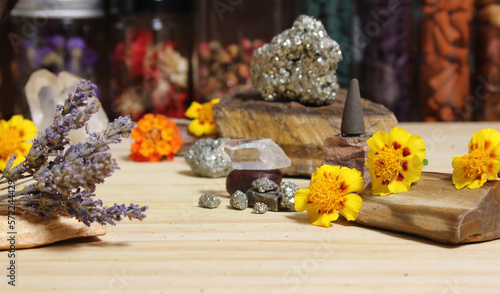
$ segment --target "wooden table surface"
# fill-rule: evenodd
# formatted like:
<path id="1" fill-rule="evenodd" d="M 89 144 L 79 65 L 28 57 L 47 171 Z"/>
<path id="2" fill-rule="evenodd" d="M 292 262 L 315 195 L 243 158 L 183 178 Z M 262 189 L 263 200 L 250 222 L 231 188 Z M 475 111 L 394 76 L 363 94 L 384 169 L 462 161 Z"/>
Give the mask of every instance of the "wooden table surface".
<path id="1" fill-rule="evenodd" d="M 101 237 L 60 242 L 49 246 L 18 251 L 16 261 L 18 266 L 16 287 L 7 286 L 6 269 L 8 265 L 7 252 L 0 252 L 1 293 L 158 293 L 418 293 L 500 293 L 500 240 L 459 246 L 446 246 L 418 237 L 365 227 L 344 221 L 337 221 L 329 228 L 312 226 L 305 213 L 269 212 L 263 215 L 252 214 L 250 208 L 240 212 L 229 208 L 229 196 L 225 190 L 225 178 L 211 179 L 197 177 L 180 156 L 172 162 L 150 163 L 136 163 L 128 159 L 130 140 L 112 149 L 121 169 L 98 188 L 97 195 L 107 204 L 132 202 L 150 206 L 144 222 L 124 220 L 115 227 L 109 227 L 107 235 Z M 500 123 L 403 123 L 401 127 L 424 138 L 428 151 L 429 165 L 424 169 L 429 171 L 452 172 L 450 156 L 467 154 L 467 145 L 474 132 L 486 127 L 500 129 Z M 222 204 L 214 210 L 200 208 L 197 204 L 199 196 L 207 192 L 214 193 L 222 197 Z M 309 179 L 292 179 L 302 188 L 308 187 Z"/>

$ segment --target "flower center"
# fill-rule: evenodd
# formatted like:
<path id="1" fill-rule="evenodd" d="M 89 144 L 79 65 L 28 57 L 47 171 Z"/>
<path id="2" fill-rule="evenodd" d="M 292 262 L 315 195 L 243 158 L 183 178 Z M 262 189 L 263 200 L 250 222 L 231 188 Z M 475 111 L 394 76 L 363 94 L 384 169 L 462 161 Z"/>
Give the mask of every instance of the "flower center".
<path id="1" fill-rule="evenodd" d="M 485 153 L 484 150 L 478 149 L 475 150 L 471 153 L 467 154 L 467 164 L 465 168 L 465 172 L 467 176 L 467 177 L 474 178 L 486 172 L 486 169 L 488 165 L 488 158 Z"/>
<path id="2" fill-rule="evenodd" d="M 202 107 L 199 112 L 199 116 L 198 118 L 201 124 L 205 123 L 212 124 L 213 124 L 214 120 L 212 111 L 213 105 L 213 103 L 209 102 L 203 104 Z"/>
<path id="3" fill-rule="evenodd" d="M 325 213 L 332 213 L 337 210 L 339 201 L 340 201 L 343 195 L 341 192 L 341 185 L 336 181 L 332 179 L 326 178 L 321 178 L 314 180 L 310 185 L 309 202 L 312 202 L 320 214 Z"/>
<path id="4" fill-rule="evenodd" d="M 387 148 L 378 152 L 378 154 L 374 155 L 372 161 L 375 166 L 375 175 L 378 177 L 382 177 L 383 181 L 392 181 L 399 173 L 402 158 L 401 153 L 401 149 L 396 150 L 391 148 Z"/>

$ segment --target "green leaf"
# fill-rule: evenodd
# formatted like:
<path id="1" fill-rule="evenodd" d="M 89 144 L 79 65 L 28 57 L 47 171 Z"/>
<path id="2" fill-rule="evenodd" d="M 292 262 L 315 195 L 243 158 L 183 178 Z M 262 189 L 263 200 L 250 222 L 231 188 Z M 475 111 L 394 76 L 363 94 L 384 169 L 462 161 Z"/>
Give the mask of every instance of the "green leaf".
<path id="1" fill-rule="evenodd" d="M 426 159 L 423 160 L 423 165 L 426 166 L 428 165 L 428 160 Z"/>

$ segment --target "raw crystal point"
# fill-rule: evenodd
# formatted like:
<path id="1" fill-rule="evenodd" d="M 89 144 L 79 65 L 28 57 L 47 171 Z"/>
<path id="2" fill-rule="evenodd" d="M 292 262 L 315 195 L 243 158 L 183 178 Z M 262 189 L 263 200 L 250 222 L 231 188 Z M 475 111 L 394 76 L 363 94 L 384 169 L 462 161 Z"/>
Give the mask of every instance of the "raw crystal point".
<path id="1" fill-rule="evenodd" d="M 273 181 L 267 178 L 260 178 L 252 182 L 252 187 L 256 189 L 260 192 L 274 191 L 275 190 L 278 188 L 278 185 Z"/>
<path id="2" fill-rule="evenodd" d="M 230 205 L 234 208 L 240 210 L 245 210 L 248 205 L 248 199 L 246 194 L 239 190 L 238 190 L 230 196 Z"/>
<path id="3" fill-rule="evenodd" d="M 299 188 L 300 187 L 296 184 L 292 182 L 287 181 L 283 181 L 279 186 L 277 190 L 278 195 L 280 198 L 280 210 L 296 211 L 295 210 L 294 203 L 295 193 Z"/>
<path id="4" fill-rule="evenodd" d="M 82 81 L 82 78 L 78 77 L 67 72 L 61 72 L 58 76 L 45 69 L 34 71 L 30 77 L 25 87 L 25 91 L 31 114 L 32 120 L 38 129 L 42 130 L 52 124 L 57 104 L 63 104 L 69 93 L 74 93 L 78 84 Z M 101 107 L 97 113 L 93 114 L 87 124 L 89 132 L 101 131 L 106 128 L 109 122 L 107 115 Z M 84 128 L 70 131 L 69 136 L 71 144 L 85 141 L 87 137 L 86 130 Z M 88 100 L 90 103 L 98 97 L 93 97 Z"/>
<path id="5" fill-rule="evenodd" d="M 343 112 L 341 127 L 341 135 L 347 137 L 359 136 L 365 133 L 365 128 L 363 112 L 363 108 L 361 102 L 361 97 L 359 88 L 359 84 L 357 79 L 352 79 L 350 82 L 348 91 Z"/>
<path id="6" fill-rule="evenodd" d="M 259 202 L 255 204 L 253 208 L 253 213 L 259 214 L 263 214 L 267 212 L 267 205 L 263 203 Z"/>
<path id="7" fill-rule="evenodd" d="M 254 51 L 250 67 L 252 84 L 266 100 L 271 101 L 283 99 L 294 100 L 304 104 L 325 105 L 332 103 L 336 97 L 336 93 L 339 87 L 335 73 L 338 64 L 342 59 L 341 51 L 338 43 L 330 38 L 321 22 L 310 16 L 300 15 L 295 21 L 292 27 L 275 36 L 271 42 Z"/>
<path id="8" fill-rule="evenodd" d="M 291 165 L 291 161 L 280 147 L 275 142 L 270 139 L 244 139 L 240 140 L 227 140 L 219 147 L 219 151 L 226 160 L 231 163 L 234 169 L 247 170 L 267 170 L 283 168 L 287 167 Z"/>
<path id="9" fill-rule="evenodd" d="M 218 147 L 225 141 L 230 140 L 227 138 L 213 139 L 209 138 L 207 139 L 199 139 L 189 150 L 185 156 L 185 160 L 194 172 L 200 176 L 213 178 L 226 176 L 232 169 L 231 164 L 223 158 L 223 157 L 218 151 Z"/>
<path id="10" fill-rule="evenodd" d="M 220 205 L 221 201 L 219 197 L 215 195 L 206 193 L 201 196 L 200 195 L 199 201 L 198 203 L 200 207 L 209 208 L 216 208 Z"/>

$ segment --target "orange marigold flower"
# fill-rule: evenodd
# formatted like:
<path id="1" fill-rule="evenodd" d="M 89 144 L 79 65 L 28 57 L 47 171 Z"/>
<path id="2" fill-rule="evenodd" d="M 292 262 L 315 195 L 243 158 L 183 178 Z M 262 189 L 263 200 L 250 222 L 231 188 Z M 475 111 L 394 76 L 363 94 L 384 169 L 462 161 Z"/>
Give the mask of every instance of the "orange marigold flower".
<path id="1" fill-rule="evenodd" d="M 453 179 L 453 183 L 457 189 L 461 189 L 467 187 L 471 189 L 475 189 L 481 187 L 488 180 L 497 179 L 500 166 L 500 132 L 494 129 L 488 128 L 474 133 L 469 145 L 469 153 L 462 156 L 452 157 L 453 160 L 452 165 L 454 169 L 452 179 Z"/>
<path id="2" fill-rule="evenodd" d="M 159 114 L 147 114 L 137 122 L 137 128 L 132 130 L 131 138 L 135 140 L 131 147 L 131 153 L 130 158 L 135 161 L 145 161 L 158 162 L 165 158 L 170 161 L 172 160 L 175 155 L 183 145 L 183 141 L 179 136 L 179 129 L 175 128 L 176 124 L 172 120 L 168 120 L 166 116 Z"/>
<path id="3" fill-rule="evenodd" d="M 213 105 L 220 102 L 220 98 L 216 98 L 208 102 L 201 104 L 195 101 L 190 106 L 185 113 L 186 117 L 194 119 L 189 125 L 188 128 L 189 131 L 196 136 L 209 135 L 213 135 L 217 133 L 217 131 L 212 111 Z"/>
<path id="4" fill-rule="evenodd" d="M 27 154 L 32 145 L 31 141 L 35 136 L 37 132 L 37 129 L 32 121 L 24 119 L 22 115 L 15 115 L 8 121 L 0 120 L 0 171 L 4 169 L 8 160 L 9 160 L 11 155 L 16 155 L 16 159 L 13 166 L 15 166 L 23 161 L 24 159 L 23 155 Z"/>

